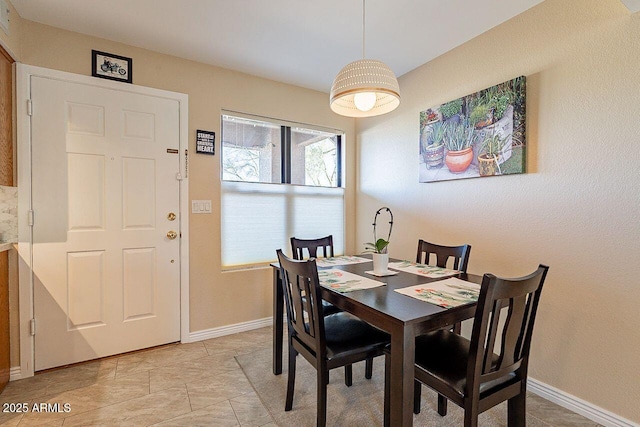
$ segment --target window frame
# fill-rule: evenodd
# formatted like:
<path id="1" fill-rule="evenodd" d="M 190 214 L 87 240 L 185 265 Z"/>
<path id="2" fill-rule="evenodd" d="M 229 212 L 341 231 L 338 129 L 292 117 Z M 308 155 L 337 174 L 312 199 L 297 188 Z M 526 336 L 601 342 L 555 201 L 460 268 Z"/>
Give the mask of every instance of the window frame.
<path id="1" fill-rule="evenodd" d="M 281 248 L 288 253 L 290 236 L 297 235 L 301 238 L 312 238 L 316 233 L 333 234 L 337 255 L 344 253 L 346 233 L 346 195 L 344 171 L 344 132 L 339 130 L 258 116 L 223 109 L 221 113 L 220 164 L 220 232 L 222 247 L 220 253 L 220 264 L 223 273 L 268 267 L 275 259 L 275 249 Z M 224 136 L 222 130 L 227 117 L 257 121 L 272 125 L 280 125 L 280 182 L 248 181 L 229 179 L 224 179 Z M 315 185 L 291 183 L 293 174 L 300 181 L 302 169 L 292 167 L 293 156 L 299 159 L 300 149 L 305 150 L 304 135 L 294 154 L 292 144 L 299 144 L 298 140 L 292 136 L 292 131 L 304 133 L 308 131 L 335 135 L 336 147 L 336 186 Z M 274 197 L 286 205 L 284 219 L 274 222 L 284 227 L 266 228 L 272 231 L 279 230 L 276 234 L 262 233 L 264 244 L 257 246 L 259 251 L 247 253 L 239 248 L 246 240 L 247 227 L 237 227 L 238 221 L 248 220 L 244 224 L 259 225 L 263 227 L 273 221 L 272 217 L 251 218 L 254 214 L 264 215 L 265 210 L 247 209 L 248 216 L 235 214 L 256 201 L 259 205 L 264 197 Z M 323 213 L 323 206 L 329 206 L 339 200 L 340 217 Z M 329 219 L 328 223 L 311 219 L 308 215 L 310 205 L 312 213 Z M 239 197 L 251 196 L 251 203 L 234 206 Z M 299 217 L 299 208 L 291 210 L 301 202 L 302 210 L 308 212 Z M 310 197 L 319 197 L 318 204 L 305 202 Z M 307 182 L 307 165 L 304 161 L 304 182 Z M 277 159 L 277 152 L 273 151 L 271 160 Z M 300 225 L 306 221 L 311 221 L 312 226 Z M 272 163 L 271 173 L 277 177 L 277 168 L 274 172 Z M 275 205 L 275 210 L 282 209 L 282 205 Z M 278 139 L 272 136 L 271 143 Z M 303 235 L 308 232 L 314 235 Z"/>
<path id="2" fill-rule="evenodd" d="M 220 178 L 221 182 L 257 182 L 255 181 L 245 181 L 224 179 L 224 124 L 225 116 L 240 119 L 245 119 L 267 123 L 276 126 L 280 126 L 280 132 L 281 144 L 280 149 L 281 171 L 280 182 L 267 182 L 257 181 L 266 184 L 276 184 L 301 185 L 311 187 L 340 188 L 344 188 L 343 163 L 344 154 L 343 147 L 344 131 L 315 125 L 290 121 L 228 110 L 222 110 L 220 117 L 220 127 L 221 131 L 220 146 Z M 328 133 L 336 135 L 336 186 L 319 186 L 304 184 L 292 184 L 291 179 L 292 163 L 292 147 L 291 130 L 297 128 Z"/>

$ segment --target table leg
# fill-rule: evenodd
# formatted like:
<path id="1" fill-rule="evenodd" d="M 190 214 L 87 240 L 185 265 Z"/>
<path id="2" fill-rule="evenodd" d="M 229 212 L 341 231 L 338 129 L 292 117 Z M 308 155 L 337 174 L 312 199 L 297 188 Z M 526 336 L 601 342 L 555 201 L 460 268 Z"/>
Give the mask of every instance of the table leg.
<path id="1" fill-rule="evenodd" d="M 413 425 L 413 396 L 415 349 L 415 335 L 413 329 L 409 326 L 404 326 L 404 328 L 391 332 L 390 392 L 390 412 L 389 416 L 390 426 L 397 427 L 405 427 Z"/>
<path id="2" fill-rule="evenodd" d="M 282 372 L 282 362 L 283 356 L 282 352 L 283 344 L 283 322 L 284 296 L 281 284 L 280 270 L 274 267 L 273 268 L 273 371 L 274 375 L 280 375 Z"/>

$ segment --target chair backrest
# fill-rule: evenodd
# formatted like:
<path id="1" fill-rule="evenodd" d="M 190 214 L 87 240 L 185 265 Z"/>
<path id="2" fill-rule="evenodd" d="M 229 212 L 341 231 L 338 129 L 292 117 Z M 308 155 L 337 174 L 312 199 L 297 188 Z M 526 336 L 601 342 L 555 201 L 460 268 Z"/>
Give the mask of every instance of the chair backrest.
<path id="1" fill-rule="evenodd" d="M 320 287 L 315 259 L 303 261 L 289 258 L 279 249 L 277 252 L 287 313 L 287 320 L 290 334 L 298 339 L 320 358 L 325 356 L 326 348 L 322 302 Z"/>
<path id="2" fill-rule="evenodd" d="M 453 269 L 466 272 L 468 264 L 471 247 L 470 245 L 452 246 L 444 246 L 431 243 L 420 239 L 418 243 L 416 262 L 420 264 L 429 264 L 430 255 L 434 254 L 436 258 L 436 265 L 445 268 L 448 260 L 451 256 L 454 260 Z"/>
<path id="3" fill-rule="evenodd" d="M 293 256 L 293 259 L 298 260 L 307 259 L 313 257 L 317 258 L 319 255 L 318 251 L 321 249 L 322 255 L 324 257 L 334 257 L 333 240 L 332 235 L 330 235 L 325 237 L 317 239 L 301 239 L 293 237 L 290 239 Z M 307 253 L 305 257 L 305 249 Z"/>
<path id="4" fill-rule="evenodd" d="M 469 393 L 479 393 L 480 384 L 492 381 L 514 373 L 516 379 L 521 380 L 527 377 L 528 361 L 535 317 L 542 289 L 549 267 L 541 264 L 537 270 L 528 276 L 512 279 L 499 278 L 491 274 L 484 275 L 479 296 L 470 343 L 470 355 L 467 370 L 467 384 Z M 500 335 L 499 348 L 496 353 L 496 339 Z"/>

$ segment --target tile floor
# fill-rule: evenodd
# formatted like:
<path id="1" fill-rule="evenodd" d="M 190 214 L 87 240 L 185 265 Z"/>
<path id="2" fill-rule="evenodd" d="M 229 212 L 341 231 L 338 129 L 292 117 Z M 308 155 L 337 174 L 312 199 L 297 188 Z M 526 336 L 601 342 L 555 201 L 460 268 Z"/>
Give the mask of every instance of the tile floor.
<path id="1" fill-rule="evenodd" d="M 5 404 L 28 403 L 29 413 L 14 413 L 0 412 L 0 425 L 5 426 L 195 426 L 275 426 L 270 415 L 263 405 L 235 359 L 237 355 L 270 348 L 272 338 L 271 327 L 189 344 L 176 344 L 45 372 L 27 379 L 10 382 L 0 396 L 0 403 L 3 409 L 8 409 Z M 35 403 L 59 404 L 59 412 L 32 412 Z M 65 412 L 64 404 L 69 404 L 70 411 Z"/>
<path id="2" fill-rule="evenodd" d="M 250 426 L 276 426 L 274 419 L 279 419 L 282 427 L 295 419 L 294 411 L 286 414 L 294 418 L 283 418 L 284 411 L 279 409 L 281 405 L 271 406 L 270 398 L 284 394 L 286 375 L 276 377 L 271 374 L 270 352 L 272 335 L 271 327 L 189 344 L 175 344 L 45 372 L 30 378 L 9 383 L 0 398 L 3 409 L 9 409 L 8 404 L 27 404 L 29 413 L 0 412 L 0 426 Z M 531 394 L 528 407 L 554 420 L 550 425 L 548 421 L 531 425 L 593 426 L 597 424 Z M 316 396 L 305 396 L 304 385 L 297 381 L 296 400 L 301 416 L 304 401 Z M 53 410 L 58 403 L 58 412 L 33 412 L 33 404 L 49 404 Z M 266 381 L 275 381 L 283 390 L 260 389 Z M 336 424 L 359 427 L 358 421 L 347 418 Z M 453 418 L 444 417 L 436 425 L 449 425 L 456 424 Z M 238 359 L 253 379 L 251 383 L 239 364 Z M 260 372 L 264 372 L 265 377 L 256 379 Z M 314 416 L 313 402 L 308 401 Z M 376 420 L 380 418 L 375 404 Z M 357 372 L 354 366 L 354 387 Z M 337 389 L 339 381 L 332 381 Z M 379 368 L 385 364 L 377 362 Z"/>

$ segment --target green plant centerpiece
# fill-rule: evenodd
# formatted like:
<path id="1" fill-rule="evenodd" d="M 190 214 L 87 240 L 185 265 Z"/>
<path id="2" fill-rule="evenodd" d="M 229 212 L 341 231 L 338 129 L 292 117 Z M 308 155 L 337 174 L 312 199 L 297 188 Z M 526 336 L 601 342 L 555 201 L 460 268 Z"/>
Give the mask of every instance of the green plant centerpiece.
<path id="1" fill-rule="evenodd" d="M 495 132 L 483 140 L 480 149 L 480 153 L 478 156 L 478 162 L 479 174 L 482 176 L 488 176 L 501 174 L 500 165 L 500 157 L 502 152 L 510 141 L 510 135 L 503 136 Z"/>
<path id="2" fill-rule="evenodd" d="M 365 243 L 365 249 L 364 253 L 370 253 L 383 254 L 387 253 L 388 245 L 389 245 L 389 241 L 382 238 L 378 238 L 375 242 L 371 242 Z"/>
<path id="3" fill-rule="evenodd" d="M 437 168 L 442 166 L 444 158 L 444 139 L 446 127 L 443 122 L 437 121 L 427 127 L 428 131 L 427 137 L 422 140 L 422 152 L 424 161 L 427 168 Z"/>
<path id="4" fill-rule="evenodd" d="M 373 275 L 385 275 L 388 271 L 388 246 L 390 241 L 390 237 L 393 225 L 393 215 L 391 211 L 388 207 L 382 207 L 376 211 L 373 224 L 373 231 L 374 241 L 372 242 L 365 243 L 365 249 L 364 253 L 373 253 Z M 387 239 L 377 238 L 376 228 L 378 215 L 384 211 L 388 213 L 390 217 L 388 234 Z"/>

